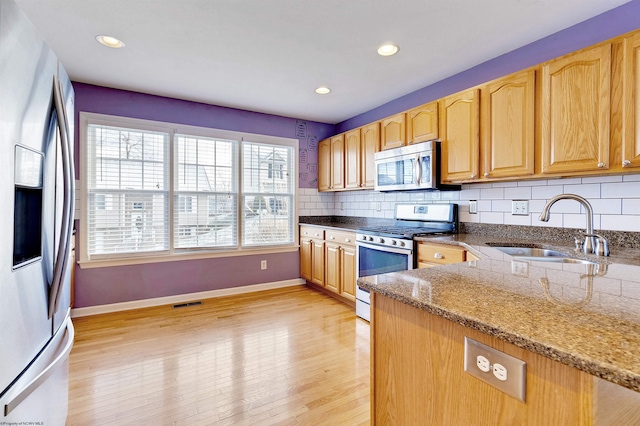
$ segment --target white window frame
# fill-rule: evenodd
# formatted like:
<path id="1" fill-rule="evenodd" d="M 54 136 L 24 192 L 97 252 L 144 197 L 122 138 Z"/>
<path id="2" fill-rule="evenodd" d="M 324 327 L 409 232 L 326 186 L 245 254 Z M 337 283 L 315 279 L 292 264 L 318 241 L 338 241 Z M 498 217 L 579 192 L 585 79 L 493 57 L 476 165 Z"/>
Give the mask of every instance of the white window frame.
<path id="1" fill-rule="evenodd" d="M 84 268 L 150 263 L 207 258 L 289 252 L 298 251 L 298 204 L 299 188 L 298 175 L 299 159 L 298 140 L 296 139 L 231 131 L 124 117 L 84 112 L 80 112 L 79 193 L 78 201 L 80 216 L 80 235 L 78 251 L 80 265 Z M 174 150 L 174 137 L 175 133 L 211 138 L 217 138 L 237 140 L 240 146 L 243 140 L 260 143 L 293 147 L 294 151 L 293 162 L 293 213 L 291 219 L 293 223 L 292 243 L 288 244 L 243 247 L 241 243 L 242 235 L 242 210 L 240 205 L 242 198 L 242 153 L 238 157 L 237 169 L 239 184 L 237 213 L 238 229 L 238 247 L 231 249 L 199 249 L 187 250 L 174 248 L 174 171 L 178 165 Z M 116 127 L 126 127 L 157 132 L 165 132 L 169 134 L 169 166 L 170 170 L 169 185 L 169 251 L 156 253 L 132 253 L 98 256 L 90 259 L 88 253 L 88 229 L 87 148 L 88 124 L 98 124 Z"/>

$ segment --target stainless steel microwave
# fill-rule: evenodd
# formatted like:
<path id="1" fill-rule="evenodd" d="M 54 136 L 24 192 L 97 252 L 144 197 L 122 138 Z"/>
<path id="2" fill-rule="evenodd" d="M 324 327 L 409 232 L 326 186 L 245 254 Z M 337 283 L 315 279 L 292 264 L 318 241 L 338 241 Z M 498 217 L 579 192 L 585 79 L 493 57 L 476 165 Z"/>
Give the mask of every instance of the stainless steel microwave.
<path id="1" fill-rule="evenodd" d="M 460 185 L 445 185 L 440 183 L 440 141 L 428 141 L 420 143 L 378 152 L 374 154 L 375 172 L 375 190 L 382 191 L 440 190 L 460 190 Z"/>

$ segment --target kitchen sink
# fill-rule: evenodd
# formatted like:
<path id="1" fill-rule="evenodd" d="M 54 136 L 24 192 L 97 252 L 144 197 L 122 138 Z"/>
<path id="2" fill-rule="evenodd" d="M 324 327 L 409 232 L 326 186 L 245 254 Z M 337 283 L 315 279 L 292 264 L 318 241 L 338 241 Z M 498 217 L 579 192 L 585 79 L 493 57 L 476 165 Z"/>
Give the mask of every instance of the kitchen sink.
<path id="1" fill-rule="evenodd" d="M 588 260 L 578 259 L 560 251 L 532 246 L 508 246 L 494 245 L 488 242 L 488 245 L 520 260 L 527 260 L 545 262 L 564 263 L 587 264 L 596 264 L 596 263 Z"/>
<path id="2" fill-rule="evenodd" d="M 525 257 L 570 257 L 566 254 L 555 250 L 532 247 L 524 247 L 502 246 L 493 246 L 493 248 L 497 249 L 503 252 L 512 256 Z"/>

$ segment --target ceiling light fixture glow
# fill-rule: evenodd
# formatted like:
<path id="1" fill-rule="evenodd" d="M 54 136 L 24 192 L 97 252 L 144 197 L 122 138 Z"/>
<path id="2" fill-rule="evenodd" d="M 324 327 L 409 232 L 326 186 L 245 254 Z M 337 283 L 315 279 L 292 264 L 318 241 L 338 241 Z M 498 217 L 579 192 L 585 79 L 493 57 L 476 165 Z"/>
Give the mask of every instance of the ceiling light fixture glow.
<path id="1" fill-rule="evenodd" d="M 107 47 L 114 48 L 121 48 L 125 46 L 125 44 L 120 40 L 114 37 L 106 35 L 98 35 L 97 37 L 96 35 L 96 40 L 101 44 Z"/>
<path id="2" fill-rule="evenodd" d="M 322 95 L 327 94 L 331 92 L 331 89 L 327 87 L 322 86 L 315 89 L 315 92 Z"/>
<path id="3" fill-rule="evenodd" d="M 396 45 L 391 43 L 386 43 L 379 47 L 377 51 L 379 55 L 384 56 L 390 56 L 396 54 L 400 48 Z"/>

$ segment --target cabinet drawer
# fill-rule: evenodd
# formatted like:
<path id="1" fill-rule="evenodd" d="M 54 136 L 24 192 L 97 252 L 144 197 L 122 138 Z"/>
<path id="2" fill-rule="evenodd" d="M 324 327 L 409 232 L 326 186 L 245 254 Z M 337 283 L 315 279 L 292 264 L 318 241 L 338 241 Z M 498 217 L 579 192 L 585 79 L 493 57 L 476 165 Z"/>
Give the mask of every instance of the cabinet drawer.
<path id="1" fill-rule="evenodd" d="M 320 239 L 324 239 L 325 233 L 324 229 L 318 227 L 310 226 L 300 226 L 300 236 L 302 237 Z"/>
<path id="2" fill-rule="evenodd" d="M 446 245 L 442 245 L 427 243 L 420 243 L 418 246 L 418 263 L 428 263 L 447 264 L 461 262 L 465 261 L 466 253 L 464 249 Z"/>
<path id="3" fill-rule="evenodd" d="M 332 242 L 343 245 L 346 244 L 351 245 L 355 245 L 355 233 L 342 231 L 326 230 L 325 237 L 326 241 Z"/>

